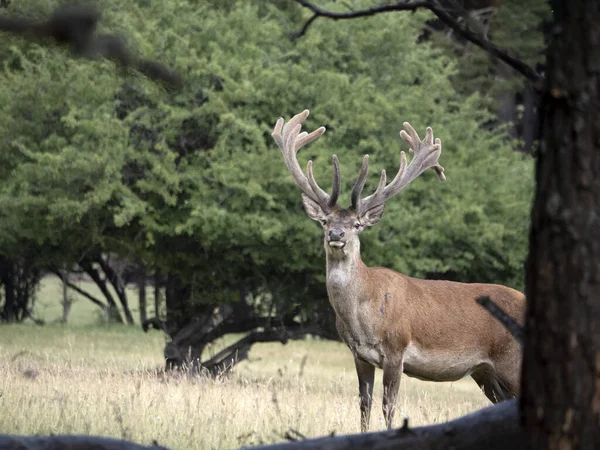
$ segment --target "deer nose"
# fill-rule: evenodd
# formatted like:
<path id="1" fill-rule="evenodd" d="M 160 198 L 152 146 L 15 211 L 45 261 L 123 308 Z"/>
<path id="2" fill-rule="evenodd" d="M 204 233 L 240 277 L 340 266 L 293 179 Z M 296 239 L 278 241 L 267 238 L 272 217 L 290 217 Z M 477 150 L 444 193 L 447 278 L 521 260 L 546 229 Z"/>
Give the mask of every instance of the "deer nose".
<path id="1" fill-rule="evenodd" d="M 339 241 L 345 236 L 345 232 L 342 230 L 336 229 L 332 229 L 328 231 L 329 240 L 332 241 Z"/>

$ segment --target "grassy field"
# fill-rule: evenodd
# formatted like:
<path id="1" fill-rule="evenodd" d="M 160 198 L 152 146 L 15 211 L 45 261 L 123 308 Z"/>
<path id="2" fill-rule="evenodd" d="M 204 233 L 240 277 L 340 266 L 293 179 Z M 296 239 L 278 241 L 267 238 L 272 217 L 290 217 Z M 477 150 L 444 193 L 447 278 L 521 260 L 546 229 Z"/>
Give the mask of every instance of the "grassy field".
<path id="1" fill-rule="evenodd" d="M 161 371 L 164 336 L 157 331 L 146 334 L 134 327 L 86 325 L 59 326 L 0 325 L 0 432 L 15 434 L 79 433 L 121 437 L 147 444 L 154 440 L 173 449 L 204 448 L 234 448 L 284 440 L 285 433 L 292 429 L 310 437 L 336 433 L 354 433 L 359 431 L 357 383 L 349 350 L 337 343 L 309 340 L 287 344 L 260 344 L 253 347 L 249 360 L 239 364 L 231 375 L 221 380 L 165 374 Z M 401 385 L 396 426 L 407 416 L 411 426 L 443 422 L 489 404 L 472 379 L 453 383 L 426 383 L 403 376 Z M 377 372 L 374 407 L 371 419 L 372 429 L 384 429 L 381 411 L 381 371 Z"/>

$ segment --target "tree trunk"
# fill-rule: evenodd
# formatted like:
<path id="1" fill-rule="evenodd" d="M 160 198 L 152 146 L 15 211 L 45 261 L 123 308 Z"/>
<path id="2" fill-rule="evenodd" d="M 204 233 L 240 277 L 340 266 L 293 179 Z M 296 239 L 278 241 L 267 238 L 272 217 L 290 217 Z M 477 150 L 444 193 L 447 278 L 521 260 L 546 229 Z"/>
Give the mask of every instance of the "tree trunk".
<path id="1" fill-rule="evenodd" d="M 134 320 L 128 304 L 127 293 L 122 278 L 119 273 L 117 273 L 108 260 L 105 260 L 103 256 L 99 256 L 97 261 L 106 276 L 106 279 L 110 282 L 114 289 L 121 304 L 126 320 L 127 324 L 132 325 L 134 324 Z"/>
<path id="2" fill-rule="evenodd" d="M 539 105 L 539 95 L 530 83 L 527 82 L 523 93 L 523 109 L 522 128 L 523 152 L 529 154 L 533 153 L 534 144 L 537 139 L 539 139 L 539 121 L 538 117 L 539 113 L 538 109 Z"/>
<path id="3" fill-rule="evenodd" d="M 116 304 L 112 295 L 108 289 L 106 282 L 100 275 L 97 269 L 88 261 L 82 261 L 80 264 L 82 268 L 92 279 L 96 284 L 106 299 L 108 304 L 106 309 L 107 317 L 107 321 L 122 323 L 124 322 L 119 312 Z"/>
<path id="4" fill-rule="evenodd" d="M 549 51 L 547 88 L 543 103 L 542 145 L 537 163 L 537 183 L 530 238 L 530 252 L 527 264 L 528 334 L 524 357 L 522 399 L 522 415 L 531 449 L 597 449 L 600 442 L 600 122 L 598 118 L 600 105 L 600 7 L 599 0 L 561 0 L 553 2 L 554 23 Z"/>
<path id="5" fill-rule="evenodd" d="M 144 271 L 142 267 L 140 267 L 137 279 L 138 279 L 138 295 L 139 301 L 140 321 L 141 325 L 147 321 L 147 304 L 146 281 L 146 277 Z"/>
<path id="6" fill-rule="evenodd" d="M 161 299 L 161 289 L 160 274 L 157 270 L 154 275 L 154 314 L 157 319 L 160 319 Z"/>
<path id="7" fill-rule="evenodd" d="M 501 124 L 509 124 L 507 129 L 511 137 L 516 137 L 517 133 L 516 128 L 516 114 L 517 110 L 516 97 L 516 92 L 506 90 L 498 94 L 497 99 L 497 115 L 498 119 Z M 497 61 L 497 76 L 503 80 L 509 79 L 514 76 L 513 70 L 507 65 L 501 61 Z"/>
<path id="8" fill-rule="evenodd" d="M 16 299 L 14 285 L 14 265 L 8 259 L 2 258 L 2 267 L 1 282 L 4 288 L 4 308 L 2 312 L 2 318 L 8 322 L 13 322 L 17 321 L 17 316 Z"/>
<path id="9" fill-rule="evenodd" d="M 69 276 L 68 271 L 60 271 L 60 275 L 62 283 L 62 303 L 63 311 L 60 323 L 65 324 L 67 323 L 71 308 L 72 304 L 71 297 L 70 299 L 68 288 L 69 290 Z"/>
<path id="10" fill-rule="evenodd" d="M 0 257 L 0 286 L 4 291 L 4 305 L 0 313 L 0 319 L 7 322 L 21 322 L 30 317 L 35 323 L 43 323 L 35 318 L 31 314 L 34 304 L 34 298 L 35 290 L 40 280 L 40 270 L 29 260 L 25 258 L 19 259 L 13 259 L 5 257 Z"/>

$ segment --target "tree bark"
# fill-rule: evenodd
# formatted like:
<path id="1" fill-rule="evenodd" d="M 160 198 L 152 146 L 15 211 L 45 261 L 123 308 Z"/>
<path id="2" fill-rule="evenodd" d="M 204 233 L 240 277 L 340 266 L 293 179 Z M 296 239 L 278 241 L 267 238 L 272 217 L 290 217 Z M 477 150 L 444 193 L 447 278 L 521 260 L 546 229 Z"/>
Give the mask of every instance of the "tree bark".
<path id="1" fill-rule="evenodd" d="M 559 0 L 553 2 L 554 18 L 551 43 L 548 53 L 548 77 L 543 104 L 542 143 L 536 169 L 536 195 L 533 207 L 529 254 L 526 271 L 528 307 L 527 320 L 528 334 L 524 357 L 522 397 L 522 415 L 531 449 L 597 449 L 600 442 L 600 119 L 600 27 L 600 5 L 598 0 Z"/>
<path id="2" fill-rule="evenodd" d="M 139 309 L 140 315 L 140 323 L 142 324 L 147 321 L 147 303 L 146 274 L 143 266 L 139 264 L 137 276 L 138 288 Z"/>
<path id="3" fill-rule="evenodd" d="M 0 450 L 66 450 L 70 449 L 75 450 L 169 450 L 157 444 L 150 446 L 146 446 L 119 439 L 104 437 L 81 435 L 34 436 L 27 436 L 5 435 L 0 435 Z"/>

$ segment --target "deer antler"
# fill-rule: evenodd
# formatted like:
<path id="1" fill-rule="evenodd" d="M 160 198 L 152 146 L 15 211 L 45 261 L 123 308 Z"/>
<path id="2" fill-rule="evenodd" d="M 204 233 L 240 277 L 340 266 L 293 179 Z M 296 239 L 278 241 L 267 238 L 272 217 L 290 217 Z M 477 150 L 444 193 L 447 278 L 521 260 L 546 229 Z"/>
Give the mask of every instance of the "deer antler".
<path id="1" fill-rule="evenodd" d="M 277 121 L 272 135 L 282 152 L 286 166 L 303 193 L 308 197 L 320 205 L 324 211 L 330 210 L 336 203 L 339 196 L 341 184 L 339 163 L 336 155 L 333 155 L 333 183 L 332 194 L 328 195 L 324 190 L 319 187 L 314 177 L 312 169 L 312 160 L 308 161 L 307 168 L 307 176 L 305 176 L 297 160 L 297 153 L 301 148 L 315 140 L 325 132 L 325 127 L 321 127 L 309 134 L 306 132 L 300 132 L 303 121 L 309 116 L 309 110 L 307 109 L 301 113 L 297 114 L 284 125 L 284 119 L 280 117 Z"/>
<path id="2" fill-rule="evenodd" d="M 416 131 L 408 122 L 404 122 L 404 126 L 407 131 L 400 131 L 400 137 L 410 145 L 410 151 L 414 153 L 414 157 L 408 166 L 405 152 L 401 151 L 401 164 L 398 172 L 392 181 L 386 185 L 386 171 L 382 169 L 380 181 L 375 193 L 361 200 L 360 196 L 366 181 L 368 166 L 368 154 L 364 157 L 359 176 L 353 188 L 351 197 L 352 201 L 352 208 L 361 213 L 383 204 L 386 200 L 395 195 L 427 169 L 433 168 L 441 181 L 445 181 L 444 168 L 438 164 L 438 159 L 442 150 L 440 138 L 433 139 L 433 132 L 430 126 L 426 128 L 426 138 L 421 141 Z"/>

